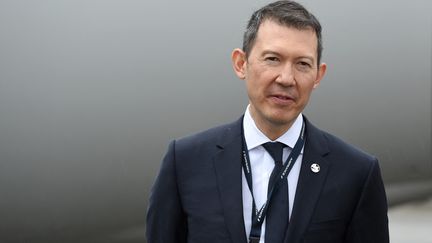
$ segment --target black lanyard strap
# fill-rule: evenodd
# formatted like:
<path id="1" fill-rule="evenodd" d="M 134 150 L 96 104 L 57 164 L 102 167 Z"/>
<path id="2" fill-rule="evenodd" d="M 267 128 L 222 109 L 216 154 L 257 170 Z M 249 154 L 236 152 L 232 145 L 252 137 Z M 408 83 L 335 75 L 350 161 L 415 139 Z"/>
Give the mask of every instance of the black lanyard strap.
<path id="1" fill-rule="evenodd" d="M 287 180 L 287 178 L 292 168 L 300 154 L 305 142 L 305 122 L 303 122 L 300 135 L 294 147 L 288 157 L 282 169 L 279 173 L 277 178 L 269 187 L 269 191 L 267 194 L 267 201 L 263 204 L 259 210 L 257 210 L 253 193 L 252 174 L 250 162 L 249 155 L 243 131 L 242 147 L 243 147 L 242 153 L 243 157 L 242 167 L 247 181 L 248 186 L 252 196 L 252 220 L 251 229 L 249 237 L 249 243 L 258 243 L 260 239 L 261 235 L 261 231 L 262 225 L 267 213 L 268 207 L 272 197 L 273 193 L 279 186 L 283 180 Z"/>

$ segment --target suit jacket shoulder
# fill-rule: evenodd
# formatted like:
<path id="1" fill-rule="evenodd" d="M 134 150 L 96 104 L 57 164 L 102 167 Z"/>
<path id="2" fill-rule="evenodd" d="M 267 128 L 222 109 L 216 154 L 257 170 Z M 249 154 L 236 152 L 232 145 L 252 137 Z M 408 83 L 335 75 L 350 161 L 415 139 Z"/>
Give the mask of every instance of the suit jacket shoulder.
<path id="1" fill-rule="evenodd" d="M 216 145 L 223 145 L 227 143 L 241 135 L 241 129 L 242 125 L 243 117 L 242 117 L 237 120 L 233 122 L 214 127 L 203 131 L 198 132 L 194 134 L 179 138 L 175 140 L 176 147 L 176 151 L 190 153 L 199 152 L 203 149 L 216 149 Z"/>
<path id="2" fill-rule="evenodd" d="M 336 166 L 340 166 L 344 167 L 348 171 L 352 171 L 357 174 L 363 174 L 359 172 L 362 171 L 367 174 L 367 171 L 378 162 L 376 157 L 365 152 L 357 147 L 350 144 L 338 137 L 325 131 L 319 129 L 313 125 L 306 119 L 307 129 L 307 140 L 313 140 L 311 141 L 306 141 L 306 146 L 307 146 L 314 151 L 318 151 L 322 153 L 331 163 L 332 167 Z"/>
<path id="3" fill-rule="evenodd" d="M 338 137 L 329 133 L 322 131 L 323 135 L 328 141 L 329 146 L 330 150 L 336 153 L 340 153 L 340 156 L 344 156 L 350 158 L 356 158 L 360 161 L 371 161 L 376 159 L 375 156 L 371 155 L 357 147 L 350 144 Z"/>

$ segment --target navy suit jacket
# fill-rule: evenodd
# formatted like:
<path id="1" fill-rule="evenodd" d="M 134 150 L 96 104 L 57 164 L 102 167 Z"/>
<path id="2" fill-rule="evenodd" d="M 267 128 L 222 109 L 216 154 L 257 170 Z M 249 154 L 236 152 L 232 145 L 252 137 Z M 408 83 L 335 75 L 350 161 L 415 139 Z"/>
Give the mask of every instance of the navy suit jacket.
<path id="1" fill-rule="evenodd" d="M 247 243 L 243 217 L 242 194 L 241 138 L 242 118 L 235 122 L 170 142 L 168 151 L 163 160 L 159 174 L 151 191 L 147 215 L 146 236 L 149 243 Z M 289 227 L 286 231 L 284 243 L 389 243 L 386 197 L 377 159 L 347 144 L 335 137 L 318 129 L 305 119 L 306 125 L 306 141 L 299 179 Z M 310 168 L 313 163 L 320 164 L 320 173 L 313 173 Z"/>

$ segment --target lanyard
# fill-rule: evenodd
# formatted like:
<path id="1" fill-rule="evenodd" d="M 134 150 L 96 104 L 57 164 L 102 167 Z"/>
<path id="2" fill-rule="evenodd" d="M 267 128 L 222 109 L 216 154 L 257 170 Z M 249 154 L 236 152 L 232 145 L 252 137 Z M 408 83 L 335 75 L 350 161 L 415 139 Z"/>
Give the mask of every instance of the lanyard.
<path id="1" fill-rule="evenodd" d="M 304 120 L 303 122 L 300 135 L 294 147 L 288 157 L 287 160 L 278 175 L 277 179 L 269 186 L 269 190 L 267 194 L 267 199 L 266 201 L 259 210 L 257 210 L 253 193 L 252 174 L 248 151 L 244 135 L 242 140 L 242 155 L 243 159 L 242 164 L 243 169 L 247 182 L 250 191 L 252 196 L 252 222 L 251 229 L 249 237 L 249 243 L 258 243 L 260 239 L 261 235 L 261 228 L 264 220 L 266 216 L 267 210 L 272 197 L 273 193 L 279 186 L 281 181 L 286 180 L 295 162 L 300 154 L 305 142 L 305 136 L 304 138 L 305 129 Z"/>

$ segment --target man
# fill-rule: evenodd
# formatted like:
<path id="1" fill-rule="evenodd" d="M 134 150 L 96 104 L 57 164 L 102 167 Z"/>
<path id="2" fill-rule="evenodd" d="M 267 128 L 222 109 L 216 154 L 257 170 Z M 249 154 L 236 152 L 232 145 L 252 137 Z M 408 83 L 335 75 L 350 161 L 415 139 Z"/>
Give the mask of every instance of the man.
<path id="1" fill-rule="evenodd" d="M 301 113 L 308 102 L 312 90 L 318 86 L 326 71 L 326 64 L 320 62 L 322 49 L 321 38 L 321 27 L 317 19 L 299 4 L 291 1 L 278 1 L 262 8 L 254 13 L 249 22 L 244 36 L 243 49 L 235 49 L 232 54 L 233 68 L 239 78 L 245 80 L 249 101 L 245 114 L 238 121 L 171 142 L 150 197 L 147 218 L 147 243 L 195 242 L 200 243 L 244 243 L 248 242 L 285 243 L 313 242 L 326 243 L 389 243 L 386 197 L 377 160 L 333 136 L 314 127 Z"/>

